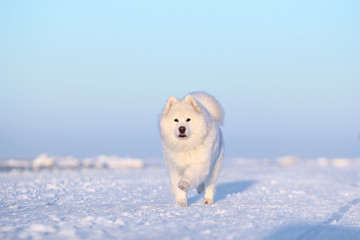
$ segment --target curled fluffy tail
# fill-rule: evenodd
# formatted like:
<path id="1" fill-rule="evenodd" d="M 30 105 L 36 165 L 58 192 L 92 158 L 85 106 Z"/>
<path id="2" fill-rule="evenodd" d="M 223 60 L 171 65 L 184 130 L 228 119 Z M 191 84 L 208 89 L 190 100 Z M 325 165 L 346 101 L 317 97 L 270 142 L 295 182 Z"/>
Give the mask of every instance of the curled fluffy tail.
<path id="1" fill-rule="evenodd" d="M 224 112 L 219 102 L 212 96 L 204 92 L 196 92 L 190 94 L 195 100 L 201 103 L 208 111 L 221 126 L 223 124 Z"/>

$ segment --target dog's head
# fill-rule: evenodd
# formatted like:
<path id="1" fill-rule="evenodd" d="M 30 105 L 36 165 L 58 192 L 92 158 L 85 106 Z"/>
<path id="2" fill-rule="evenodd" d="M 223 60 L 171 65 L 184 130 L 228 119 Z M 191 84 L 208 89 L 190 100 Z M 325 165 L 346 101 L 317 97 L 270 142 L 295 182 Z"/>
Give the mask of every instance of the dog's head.
<path id="1" fill-rule="evenodd" d="M 171 145 L 177 144 L 193 146 L 197 144 L 203 140 L 207 134 L 207 123 L 202 107 L 191 95 L 187 95 L 184 100 L 179 100 L 174 97 L 170 97 L 167 102 L 160 121 L 160 130 L 163 140 L 173 143 Z"/>

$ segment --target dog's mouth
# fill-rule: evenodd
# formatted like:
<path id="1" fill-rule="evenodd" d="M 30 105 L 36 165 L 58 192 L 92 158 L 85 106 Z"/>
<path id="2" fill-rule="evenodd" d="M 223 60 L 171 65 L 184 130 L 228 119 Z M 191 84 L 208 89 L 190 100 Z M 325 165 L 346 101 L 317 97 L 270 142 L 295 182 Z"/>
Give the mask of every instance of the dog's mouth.
<path id="1" fill-rule="evenodd" d="M 183 138 L 187 137 L 187 135 L 183 133 L 180 133 L 178 136 L 178 137 Z"/>

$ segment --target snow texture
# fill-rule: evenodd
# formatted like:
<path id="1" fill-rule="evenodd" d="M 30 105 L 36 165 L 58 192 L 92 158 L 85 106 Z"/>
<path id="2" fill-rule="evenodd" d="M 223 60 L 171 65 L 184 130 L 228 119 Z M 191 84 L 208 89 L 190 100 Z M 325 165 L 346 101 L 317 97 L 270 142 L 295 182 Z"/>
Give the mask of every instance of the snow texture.
<path id="1" fill-rule="evenodd" d="M 145 160 L 102 156 L 94 159 L 77 160 L 71 157 L 61 159 L 44 155 L 30 162 L 14 160 L 3 161 L 0 173 L 0 239 L 190 239 L 272 239 L 276 240 L 339 239 L 360 239 L 360 159 L 328 159 L 324 158 L 305 160 L 290 156 L 272 160 L 235 159 L 226 161 L 217 186 L 214 205 L 202 205 L 202 196 L 193 191 L 189 192 L 189 207 L 183 208 L 174 206 L 167 171 L 163 163 L 144 164 Z M 119 164 L 123 161 L 128 163 Z"/>

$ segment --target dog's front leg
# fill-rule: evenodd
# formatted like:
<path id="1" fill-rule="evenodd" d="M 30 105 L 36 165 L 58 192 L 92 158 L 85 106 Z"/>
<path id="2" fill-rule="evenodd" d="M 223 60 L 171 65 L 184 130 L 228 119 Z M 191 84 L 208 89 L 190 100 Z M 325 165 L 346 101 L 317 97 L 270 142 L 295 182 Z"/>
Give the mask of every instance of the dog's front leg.
<path id="1" fill-rule="evenodd" d="M 178 186 L 179 180 L 180 182 L 181 176 L 176 172 L 170 172 L 171 181 L 172 191 L 175 196 L 175 198 L 176 204 L 182 207 L 186 207 L 187 205 L 187 195 L 185 191 L 181 190 Z"/>
<path id="2" fill-rule="evenodd" d="M 179 182 L 178 181 L 178 186 L 182 191 L 190 190 L 198 186 L 203 183 L 209 171 L 209 166 L 206 164 L 200 163 L 202 164 L 194 164 L 190 166 L 185 170 L 183 175 Z"/>

